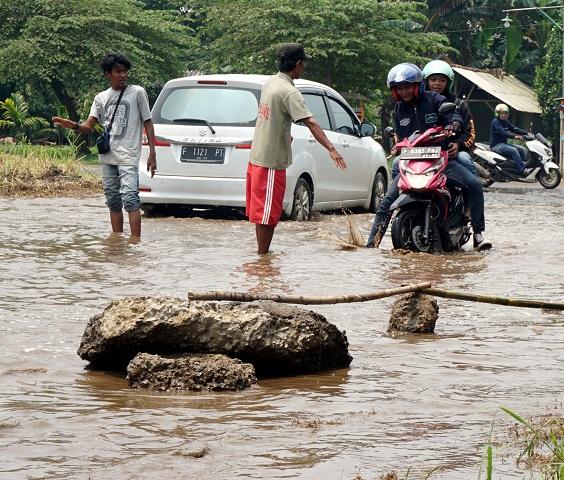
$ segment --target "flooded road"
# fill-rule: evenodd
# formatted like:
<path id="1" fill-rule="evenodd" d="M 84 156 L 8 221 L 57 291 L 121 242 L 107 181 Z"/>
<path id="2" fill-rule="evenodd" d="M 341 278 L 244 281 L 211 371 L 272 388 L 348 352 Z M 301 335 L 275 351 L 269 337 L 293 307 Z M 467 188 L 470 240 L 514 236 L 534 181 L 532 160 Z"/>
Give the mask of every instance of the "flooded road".
<path id="1" fill-rule="evenodd" d="M 437 256 L 392 253 L 389 235 L 378 249 L 340 250 L 331 235 L 346 236 L 346 216 L 328 215 L 307 223 L 282 222 L 276 232 L 270 257 L 256 257 L 253 227 L 243 220 L 188 218 L 144 218 L 142 243 L 130 243 L 127 238 L 108 236 L 107 212 L 101 197 L 82 199 L 3 199 L 3 217 L 0 226 L 1 281 L 0 318 L 0 479 L 214 479 L 255 478 L 352 479 L 358 474 L 368 480 L 395 469 L 402 479 L 412 466 L 411 479 L 436 467 L 442 468 L 430 478 L 477 480 L 480 462 L 494 421 L 494 442 L 506 442 L 508 421 L 498 407 L 504 405 L 525 416 L 562 406 L 564 378 L 564 313 L 438 299 L 440 312 L 435 335 L 392 338 L 385 334 L 393 298 L 357 304 L 311 307 L 347 332 L 353 359 L 350 369 L 297 377 L 262 380 L 246 392 L 166 394 L 130 390 L 122 376 L 88 370 L 76 353 L 87 320 L 113 299 L 129 295 L 167 295 L 185 298 L 187 290 L 225 290 L 312 295 L 361 293 L 425 280 L 443 288 L 564 302 L 564 187 L 551 191 L 540 189 L 524 194 L 486 193 L 487 234 L 495 249 L 484 254 L 470 252 Z M 511 455 L 499 458 L 505 447 L 494 443 L 494 478 L 522 478 Z M 364 214 L 354 216 L 366 238 L 372 216 Z"/>

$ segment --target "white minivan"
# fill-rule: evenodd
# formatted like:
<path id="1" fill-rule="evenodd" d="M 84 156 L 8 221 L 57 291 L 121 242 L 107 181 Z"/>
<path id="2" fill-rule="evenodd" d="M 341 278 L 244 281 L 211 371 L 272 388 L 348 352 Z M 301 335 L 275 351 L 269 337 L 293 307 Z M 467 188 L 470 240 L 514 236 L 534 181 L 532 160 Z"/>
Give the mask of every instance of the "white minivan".
<path id="1" fill-rule="evenodd" d="M 167 82 L 157 99 L 152 111 L 156 137 L 157 171 L 152 179 L 146 172 L 147 147 L 145 138 L 140 164 L 140 190 L 141 208 L 148 212 L 161 206 L 180 205 L 195 207 L 244 207 L 246 172 L 262 86 L 271 77 L 262 75 L 241 75 L 206 75 L 181 78 Z M 303 94 L 306 104 L 346 162 L 348 167 L 344 171 L 337 168 L 327 152 L 313 137 L 308 128 L 298 123 L 291 128 L 293 162 L 287 171 L 287 187 L 283 207 L 285 215 L 296 220 L 308 220 L 312 210 L 332 210 L 344 207 L 361 207 L 374 212 L 387 187 L 389 178 L 385 153 L 382 148 L 372 137 L 375 130 L 373 125 L 367 122 L 361 123 L 354 112 L 342 96 L 328 86 L 307 80 L 296 80 L 295 85 Z"/>

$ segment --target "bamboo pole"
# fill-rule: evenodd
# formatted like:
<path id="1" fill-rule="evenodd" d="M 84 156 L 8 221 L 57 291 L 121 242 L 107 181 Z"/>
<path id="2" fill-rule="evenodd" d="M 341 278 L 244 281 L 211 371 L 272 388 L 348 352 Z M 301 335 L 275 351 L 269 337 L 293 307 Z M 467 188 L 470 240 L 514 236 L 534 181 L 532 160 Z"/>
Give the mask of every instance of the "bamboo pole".
<path id="1" fill-rule="evenodd" d="M 564 310 L 564 303 L 554 302 L 550 302 L 512 298 L 468 293 L 435 288 L 425 288 L 420 292 L 430 295 L 439 297 L 470 301 L 474 302 L 494 304 L 516 307 L 549 309 L 560 310 Z"/>
<path id="2" fill-rule="evenodd" d="M 430 282 L 415 284 L 400 287 L 361 294 L 333 296 L 305 296 L 270 294 L 253 294 L 244 292 L 224 291 L 188 291 L 188 300 L 206 300 L 250 302 L 260 300 L 267 300 L 282 303 L 288 303 L 305 305 L 324 304 L 352 303 L 369 301 L 416 291 L 430 295 L 439 297 L 483 303 L 495 304 L 514 307 L 551 309 L 556 310 L 564 310 L 564 303 L 521 299 L 469 293 L 442 289 L 432 288 Z"/>
<path id="3" fill-rule="evenodd" d="M 348 303 L 363 302 L 426 289 L 432 287 L 430 282 L 404 286 L 361 294 L 332 296 L 307 296 L 264 294 L 252 294 L 244 292 L 222 291 L 211 291 L 207 292 L 199 291 L 188 291 L 188 300 L 223 300 L 245 302 L 250 302 L 258 300 L 268 300 L 280 303 L 288 303 L 306 305 Z"/>

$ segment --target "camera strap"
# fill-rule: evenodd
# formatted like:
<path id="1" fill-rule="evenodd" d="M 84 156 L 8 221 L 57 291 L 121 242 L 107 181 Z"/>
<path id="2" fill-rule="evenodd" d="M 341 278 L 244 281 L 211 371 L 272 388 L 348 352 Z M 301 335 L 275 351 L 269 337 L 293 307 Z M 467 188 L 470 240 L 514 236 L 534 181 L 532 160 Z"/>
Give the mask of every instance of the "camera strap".
<path id="1" fill-rule="evenodd" d="M 113 114 L 108 127 L 107 130 L 107 132 L 111 132 L 112 127 L 117 111 L 118 107 L 120 103 L 125 90 L 128 87 L 126 86 L 120 93 L 118 99 L 118 100 L 115 106 Z"/>

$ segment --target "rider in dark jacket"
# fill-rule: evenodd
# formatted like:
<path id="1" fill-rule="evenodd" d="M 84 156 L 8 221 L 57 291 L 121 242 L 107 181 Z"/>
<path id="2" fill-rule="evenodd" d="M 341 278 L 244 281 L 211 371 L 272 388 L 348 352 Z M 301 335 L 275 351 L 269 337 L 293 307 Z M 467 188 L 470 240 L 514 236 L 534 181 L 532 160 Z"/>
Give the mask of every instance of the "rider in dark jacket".
<path id="1" fill-rule="evenodd" d="M 446 101 L 445 97 L 434 92 L 422 92 L 413 103 L 409 103 L 402 101 L 397 102 L 394 111 L 395 132 L 398 139 L 408 138 L 415 130 L 423 132 L 429 128 L 436 126 L 442 123 L 439 118 L 438 113 L 439 107 Z M 455 113 L 448 119 L 462 124 L 463 118 L 457 113 Z"/>
<path id="2" fill-rule="evenodd" d="M 402 63 L 392 68 L 388 74 L 387 85 L 391 90 L 392 96 L 400 103 L 395 108 L 394 120 L 398 142 L 408 137 L 418 130 L 422 132 L 431 127 L 441 124 L 445 126 L 445 130 L 453 132 L 460 131 L 463 119 L 456 111 L 444 119 L 438 113 L 439 108 L 446 98 L 433 92 L 425 92 L 422 72 L 417 66 L 407 63 Z M 483 189 L 477 178 L 466 169 L 456 162 L 452 161 L 446 166 L 447 185 L 454 185 L 467 190 L 469 195 L 474 236 L 474 248 L 480 250 L 491 248 L 491 244 L 483 238 L 482 233 L 485 227 Z M 377 211 L 366 247 L 378 247 L 385 232 L 390 219 L 390 208 L 394 201 L 399 197 L 398 176 L 395 176 Z"/>
<path id="3" fill-rule="evenodd" d="M 526 177 L 533 169 L 526 168 L 527 157 L 525 149 L 518 145 L 507 143 L 508 138 L 522 139 L 528 132 L 515 126 L 508 121 L 509 109 L 506 104 L 498 104 L 495 108 L 496 117 L 492 121 L 490 129 L 490 146 L 494 152 L 506 157 L 510 157 L 522 176 Z"/>
<path id="4" fill-rule="evenodd" d="M 447 101 L 456 104 L 459 108 L 458 110 L 463 119 L 463 124 L 461 132 L 456 137 L 455 141 L 451 141 L 449 148 L 449 156 L 455 156 L 457 162 L 476 175 L 477 171 L 473 161 L 469 152 L 473 150 L 475 146 L 476 131 L 472 115 L 467 103 L 463 100 L 457 97 L 451 90 L 455 77 L 454 72 L 450 65 L 446 62 L 441 60 L 432 60 L 426 64 L 423 70 L 423 75 L 427 90 L 435 92 L 446 97 Z"/>

